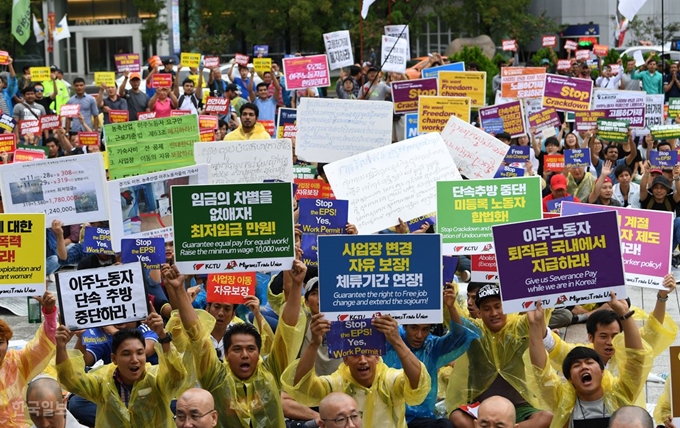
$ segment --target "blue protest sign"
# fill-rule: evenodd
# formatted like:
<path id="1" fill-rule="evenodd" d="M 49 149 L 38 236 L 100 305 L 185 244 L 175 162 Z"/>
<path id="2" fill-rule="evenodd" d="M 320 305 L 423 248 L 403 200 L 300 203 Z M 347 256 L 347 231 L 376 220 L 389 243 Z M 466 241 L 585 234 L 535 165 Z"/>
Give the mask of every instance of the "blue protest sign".
<path id="1" fill-rule="evenodd" d="M 498 134 L 504 132 L 504 119 L 500 117 L 495 118 L 489 118 L 484 120 L 483 126 L 486 133 L 493 134 Z"/>
<path id="2" fill-rule="evenodd" d="M 343 358 L 347 356 L 370 355 L 381 356 L 385 354 L 386 350 L 386 339 L 384 334 L 372 327 L 371 319 L 365 318 L 347 321 L 335 321 L 331 322 L 330 330 L 326 335 L 329 357 L 335 359 Z"/>
<path id="3" fill-rule="evenodd" d="M 426 223 L 430 226 L 434 225 L 436 221 L 436 212 L 435 212 L 407 221 L 407 225 L 410 233 L 414 232 L 418 230 Z"/>
<path id="4" fill-rule="evenodd" d="M 389 314 L 403 324 L 442 323 L 442 271 L 441 234 L 391 234 L 386 235 L 320 235 L 318 241 L 319 249 L 320 311 L 330 320 L 343 320 L 361 318 L 371 318 L 379 314 Z"/>
<path id="5" fill-rule="evenodd" d="M 82 244 L 83 253 L 95 254 L 114 255 L 114 253 L 111 240 L 110 229 L 98 227 L 85 227 L 84 236 Z"/>
<path id="6" fill-rule="evenodd" d="M 305 265 L 310 266 L 314 266 L 318 267 L 318 246 L 317 241 L 318 235 L 312 234 L 303 234 L 301 241 L 301 248 L 303 252 L 302 260 Z"/>
<path id="7" fill-rule="evenodd" d="M 547 201 L 547 204 L 548 212 L 553 213 L 560 213 L 561 211 L 561 206 L 562 202 L 573 202 L 575 198 L 571 195 L 566 197 Z"/>
<path id="8" fill-rule="evenodd" d="M 531 148 L 528 146 L 510 146 L 508 151 L 504 160 L 507 163 L 525 163 L 529 161 Z"/>
<path id="9" fill-rule="evenodd" d="M 565 166 L 580 167 L 586 168 L 590 165 L 591 161 L 590 156 L 590 148 L 583 148 L 581 149 L 568 149 L 564 151 Z"/>
<path id="10" fill-rule="evenodd" d="M 130 263 L 140 261 L 146 269 L 160 269 L 161 265 L 166 262 L 165 247 L 165 242 L 164 238 L 141 238 L 137 239 L 121 239 L 121 259 L 122 263 Z"/>
<path id="11" fill-rule="evenodd" d="M 678 151 L 658 151 L 654 150 L 650 152 L 650 163 L 652 167 L 662 168 L 673 168 L 677 164 L 678 160 Z"/>
<path id="12" fill-rule="evenodd" d="M 442 271 L 443 281 L 443 285 L 446 286 L 446 283 L 450 283 L 453 282 L 454 277 L 457 266 L 459 260 L 458 256 L 443 256 L 443 267 Z"/>
<path id="13" fill-rule="evenodd" d="M 269 50 L 269 46 L 267 45 L 254 45 L 254 56 L 256 57 L 260 54 L 261 54 L 266 57 L 267 55 L 268 57 Z"/>
<path id="14" fill-rule="evenodd" d="M 404 115 L 405 125 L 405 139 L 409 139 L 421 135 L 418 131 L 418 113 L 408 113 Z"/>
<path id="15" fill-rule="evenodd" d="M 298 222 L 301 226 L 302 232 L 306 234 L 344 234 L 346 226 L 348 222 L 348 200 L 343 200 L 302 198 L 298 203 L 299 209 L 299 218 Z"/>
<path id="16" fill-rule="evenodd" d="M 449 64 L 436 67 L 429 68 L 422 70 L 422 74 L 421 78 L 427 78 L 434 77 L 438 78 L 439 71 L 465 71 L 465 66 L 464 62 L 457 62 L 455 63 Z"/>
<path id="17" fill-rule="evenodd" d="M 494 178 L 506 178 L 519 177 L 523 177 L 525 170 L 522 168 L 515 167 L 511 167 L 506 165 L 502 165 L 497 171 Z"/>

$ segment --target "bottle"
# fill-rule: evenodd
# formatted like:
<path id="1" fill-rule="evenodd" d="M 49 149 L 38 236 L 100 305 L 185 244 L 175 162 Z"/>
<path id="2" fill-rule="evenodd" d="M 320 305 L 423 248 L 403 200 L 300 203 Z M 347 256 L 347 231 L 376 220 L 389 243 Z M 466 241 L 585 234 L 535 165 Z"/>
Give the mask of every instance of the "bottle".
<path id="1" fill-rule="evenodd" d="M 41 314 L 41 307 L 39 302 L 31 297 L 27 297 L 28 311 L 28 323 L 42 323 Z"/>

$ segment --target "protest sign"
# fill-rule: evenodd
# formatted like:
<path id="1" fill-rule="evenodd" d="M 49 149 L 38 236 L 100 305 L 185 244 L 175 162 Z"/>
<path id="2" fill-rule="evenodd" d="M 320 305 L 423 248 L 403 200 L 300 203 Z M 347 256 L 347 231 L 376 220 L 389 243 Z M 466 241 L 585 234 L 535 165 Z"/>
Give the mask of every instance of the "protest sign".
<path id="1" fill-rule="evenodd" d="M 384 34 L 391 37 L 404 39 L 407 49 L 406 54 L 407 58 L 411 58 L 410 47 L 410 40 L 409 29 L 408 25 L 385 25 L 384 28 Z"/>
<path id="2" fill-rule="evenodd" d="M 226 114 L 229 110 L 230 107 L 229 100 L 230 99 L 218 97 L 208 97 L 206 101 L 205 106 L 204 113 L 211 113 Z"/>
<path id="3" fill-rule="evenodd" d="M 308 162 L 332 162 L 370 150 L 391 144 L 392 140 L 393 108 L 391 101 L 348 100 L 321 98 L 307 98 L 297 109 L 297 127 L 295 152 L 298 157 Z"/>
<path id="4" fill-rule="evenodd" d="M 674 118 L 678 117 L 680 114 L 680 98 L 669 98 L 668 103 L 668 116 Z"/>
<path id="5" fill-rule="evenodd" d="M 495 120 L 500 122 L 501 128 L 500 132 L 505 132 L 510 134 L 513 139 L 526 134 L 524 127 L 524 117 L 521 100 L 508 103 L 478 109 L 481 128 L 489 132 L 485 124 Z"/>
<path id="6" fill-rule="evenodd" d="M 394 106 L 394 113 L 398 114 L 416 112 L 418 111 L 418 103 L 419 97 L 424 95 L 429 96 L 438 96 L 438 84 L 436 78 L 428 78 L 426 79 L 421 79 L 401 81 L 395 81 L 391 83 L 392 95 Z"/>
<path id="7" fill-rule="evenodd" d="M 428 214 L 417 217 L 406 222 L 410 232 L 413 232 L 418 230 L 427 223 L 428 227 L 434 225 L 436 221 L 436 211 Z"/>
<path id="8" fill-rule="evenodd" d="M 570 70 L 572 65 L 571 64 L 571 60 L 567 59 L 562 59 L 564 60 L 558 60 L 557 63 L 556 69 L 559 71 L 563 71 Z"/>
<path id="9" fill-rule="evenodd" d="M 148 59 L 148 63 L 151 68 L 154 68 L 163 66 L 163 63 L 161 59 L 158 55 L 153 55 Z"/>
<path id="10" fill-rule="evenodd" d="M 294 193 L 297 200 L 308 198 L 319 199 L 335 199 L 335 196 L 329 184 L 320 179 L 302 179 L 296 178 L 293 180 L 294 184 Z"/>
<path id="11" fill-rule="evenodd" d="M 462 97 L 419 96 L 418 109 L 418 133 L 425 133 L 440 132 L 446 127 L 449 120 L 453 117 L 459 118 L 466 122 L 469 122 L 471 109 L 471 99 Z"/>
<path id="12" fill-rule="evenodd" d="M 169 194 L 171 185 L 208 184 L 209 170 L 209 165 L 200 164 L 194 166 L 169 170 L 130 178 L 109 181 L 107 184 L 109 201 L 109 225 L 111 230 L 113 246 L 116 252 L 120 251 L 119 244 L 123 238 L 137 239 L 142 238 L 162 237 L 167 241 L 173 241 L 173 227 Z"/>
<path id="13" fill-rule="evenodd" d="M 45 275 L 46 227 L 45 215 L 36 213 L 22 213 L 20 214 L 0 214 L 0 243 L 3 248 L 0 252 L 0 293 L 3 297 L 40 296 L 46 291 Z"/>
<path id="14" fill-rule="evenodd" d="M 587 49 L 580 49 L 575 51 L 575 59 L 578 61 L 588 61 L 590 58 L 590 51 Z"/>
<path id="15" fill-rule="evenodd" d="M 491 226 L 528 220 L 540 219 L 542 214 L 541 185 L 539 177 L 519 177 L 500 180 L 493 179 L 487 180 L 443 181 L 437 182 L 437 221 L 435 231 L 442 234 L 445 253 L 453 255 L 464 254 L 480 254 L 493 251 Z"/>
<path id="16" fill-rule="evenodd" d="M 561 172 L 565 166 L 564 161 L 565 163 L 564 155 L 558 154 L 551 154 L 553 155 L 546 154 L 544 157 L 544 169 L 548 171 L 555 172 Z"/>
<path id="17" fill-rule="evenodd" d="M 156 73 L 151 78 L 151 88 L 171 88 L 173 85 L 173 78 L 172 74 L 168 73 Z"/>
<path id="18" fill-rule="evenodd" d="M 4 152 L 7 153 L 13 153 L 16 149 L 16 135 L 12 133 L 10 134 L 0 134 L 0 153 Z"/>
<path id="19" fill-rule="evenodd" d="M 273 120 L 259 120 L 256 122 L 262 124 L 266 131 L 270 136 L 273 136 L 275 132 L 275 125 Z"/>
<path id="20" fill-rule="evenodd" d="M 556 36 L 542 36 L 542 47 L 552 47 L 556 46 Z"/>
<path id="21" fill-rule="evenodd" d="M 330 78 L 328 64 L 326 54 L 301 57 L 283 58 L 283 66 L 286 84 L 286 88 L 290 90 L 319 87 L 326 87 L 330 86 Z"/>
<path id="22" fill-rule="evenodd" d="M 95 72 L 95 85 L 99 86 L 104 85 L 108 87 L 116 87 L 115 76 L 115 72 Z"/>
<path id="23" fill-rule="evenodd" d="M 577 49 L 578 47 L 578 45 L 576 41 L 574 40 L 569 40 L 569 39 L 565 41 L 564 49 L 567 50 L 571 50 L 573 51 Z"/>
<path id="24" fill-rule="evenodd" d="M 470 281 L 474 282 L 491 283 L 498 283 L 498 272 L 496 263 L 495 254 L 486 254 L 470 255 L 471 263 L 471 276 Z"/>
<path id="25" fill-rule="evenodd" d="M 323 36 L 330 69 L 334 70 L 339 68 L 352 66 L 354 63 L 350 34 L 348 30 L 344 30 L 324 34 Z"/>
<path id="26" fill-rule="evenodd" d="M 390 235 L 349 235 L 319 236 L 319 283 L 324 284 L 319 290 L 320 311 L 329 320 L 346 320 L 359 317 L 372 318 L 377 315 L 390 315 L 402 324 L 442 323 L 442 265 L 441 236 L 434 234 L 394 234 Z"/>
<path id="27" fill-rule="evenodd" d="M 512 39 L 513 40 L 502 40 L 502 50 L 505 51 L 516 51 L 517 49 L 517 45 L 516 40 Z"/>
<path id="28" fill-rule="evenodd" d="M 671 271 L 672 239 L 672 231 L 673 215 L 669 212 L 629 208 L 584 204 L 565 202 L 562 206 L 562 215 L 566 216 L 603 211 L 615 211 L 618 217 L 626 284 L 648 288 L 663 289 L 663 277 Z"/>
<path id="29" fill-rule="evenodd" d="M 78 139 L 81 145 L 87 146 L 100 145 L 100 139 L 99 132 L 78 132 Z"/>
<path id="30" fill-rule="evenodd" d="M 47 158 L 47 156 L 44 151 L 39 150 L 25 149 L 21 149 L 17 148 L 14 153 L 13 158 L 13 162 L 16 163 L 25 162 L 29 162 L 35 160 L 39 160 Z"/>
<path id="31" fill-rule="evenodd" d="M 272 58 L 253 58 L 252 62 L 255 70 L 258 74 L 262 76 L 266 72 L 270 72 L 272 65 Z"/>
<path id="32" fill-rule="evenodd" d="M 46 213 L 46 223 L 51 224 L 53 219 L 58 219 L 68 225 L 107 220 L 107 216 L 104 184 L 106 181 L 102 155 L 96 153 L 10 164 L 0 167 L 4 213 Z"/>
<path id="33" fill-rule="evenodd" d="M 148 314 L 147 308 L 148 302 L 144 285 L 145 281 L 141 263 L 137 262 L 85 270 L 61 271 L 56 274 L 56 281 L 62 324 L 72 331 L 84 329 L 144 320 Z"/>
<path id="34" fill-rule="evenodd" d="M 199 115 L 198 118 L 199 124 L 199 128 L 201 129 L 205 129 L 214 130 L 218 128 L 218 116 L 210 115 Z"/>
<path id="35" fill-rule="evenodd" d="M 505 98 L 537 98 L 542 96 L 545 83 L 546 70 L 542 67 L 501 67 L 501 96 Z"/>
<path id="36" fill-rule="evenodd" d="M 78 104 L 65 104 L 61 106 L 60 111 L 59 113 L 60 117 L 75 118 L 77 118 L 80 113 L 80 107 L 82 107 Z"/>
<path id="37" fill-rule="evenodd" d="M 21 120 L 19 123 L 19 135 L 24 136 L 30 133 L 35 134 L 39 134 L 41 130 L 40 127 L 40 122 L 37 118 L 33 120 Z"/>
<path id="38" fill-rule="evenodd" d="M 8 52 L 6 51 L 0 51 L 0 65 L 8 65 L 9 63 L 9 58 L 10 56 Z"/>
<path id="39" fill-rule="evenodd" d="M 441 71 L 438 78 L 439 86 L 439 96 L 444 97 L 470 97 L 472 107 L 482 107 L 486 105 L 486 72 L 480 72 L 466 71 L 462 72 L 450 71 Z"/>
<path id="40" fill-rule="evenodd" d="M 647 94 L 645 100 L 645 127 L 649 130 L 652 126 L 664 124 L 664 94 Z"/>
<path id="41" fill-rule="evenodd" d="M 141 262 L 145 269 L 160 269 L 162 264 L 166 262 L 165 241 L 163 238 L 145 238 L 141 239 L 121 239 L 121 259 L 122 263 L 128 263 Z"/>
<path id="42" fill-rule="evenodd" d="M 209 274 L 207 277 L 206 289 L 208 302 L 225 303 L 234 305 L 246 303 L 246 296 L 255 296 L 256 276 L 256 272 L 242 272 L 238 273 L 231 273 Z"/>
<path id="43" fill-rule="evenodd" d="M 447 288 L 447 283 L 450 284 L 455 280 L 455 275 L 456 269 L 458 265 L 459 257 L 455 256 L 442 256 L 442 282 L 444 287 Z"/>
<path id="44" fill-rule="evenodd" d="M 492 136 L 464 121 L 452 115 L 441 135 L 460 173 L 471 179 L 484 178 L 491 178 L 501 165 L 509 149 L 509 146 Z"/>
<path id="45" fill-rule="evenodd" d="M 381 71 L 388 72 L 405 73 L 406 69 L 406 64 L 410 57 L 408 56 L 409 48 L 407 41 L 403 39 L 384 35 L 382 36 L 381 57 Z"/>
<path id="46" fill-rule="evenodd" d="M 548 308 L 606 301 L 610 301 L 610 291 L 616 292 L 618 299 L 625 299 L 626 293 L 623 265 L 616 212 L 601 212 L 596 213 L 493 226 L 492 230 L 499 275 L 504 312 L 509 313 L 526 311 L 535 309 L 535 301 L 541 300 L 543 307 Z"/>
<path id="47" fill-rule="evenodd" d="M 157 118 L 156 117 L 156 113 L 155 111 L 153 112 L 138 112 L 137 115 L 137 120 L 140 121 L 144 121 Z M 171 111 L 171 115 L 172 117 L 172 113 Z"/>
<path id="48" fill-rule="evenodd" d="M 110 157 L 109 174 L 110 179 L 116 179 L 186 166 L 194 164 L 193 155 L 193 145 L 200 140 L 197 115 L 190 115 L 152 119 L 141 121 L 104 125 L 105 140 L 107 144 L 107 151 Z"/>
<path id="49" fill-rule="evenodd" d="M 608 56 L 607 55 L 609 51 L 609 47 L 605 45 L 601 45 L 598 44 L 594 45 L 592 51 L 595 56 L 602 58 L 606 56 Z"/>
<path id="50" fill-rule="evenodd" d="M 269 52 L 269 46 L 267 45 L 254 45 L 254 56 L 267 56 Z"/>
<path id="51" fill-rule="evenodd" d="M 344 200 L 316 199 L 306 198 L 300 200 L 298 205 L 299 215 L 298 223 L 300 224 L 303 233 L 318 234 L 344 234 L 347 223 L 348 215 L 348 201 Z"/>
<path id="52" fill-rule="evenodd" d="M 554 108 L 547 108 L 541 110 L 534 114 L 528 115 L 528 120 L 530 129 L 535 127 L 535 135 L 539 135 L 545 129 L 559 127 L 561 126 L 561 122 L 557 113 Z"/>
<path id="53" fill-rule="evenodd" d="M 680 137 L 680 124 L 675 124 L 673 125 L 655 125 L 650 128 L 650 132 L 655 140 L 668 139 L 672 139 Z"/>
<path id="54" fill-rule="evenodd" d="M 205 68 L 211 69 L 218 68 L 220 65 L 220 57 L 218 56 L 204 56 L 203 59 L 203 64 Z"/>
<path id="55" fill-rule="evenodd" d="M 590 149 L 588 148 L 583 148 L 579 149 L 564 149 L 565 162 L 565 166 L 577 167 L 581 167 L 585 168 L 589 167 L 591 162 Z"/>
<path id="56" fill-rule="evenodd" d="M 30 67 L 31 81 L 36 82 L 51 81 L 51 72 L 49 67 Z"/>
<path id="57" fill-rule="evenodd" d="M 234 60 L 236 64 L 243 67 L 247 67 L 248 65 L 249 60 L 249 56 L 244 54 L 239 53 L 235 53 Z"/>
<path id="58" fill-rule="evenodd" d="M 604 140 L 614 142 L 624 142 L 628 141 L 628 130 L 629 122 L 624 120 L 620 120 L 598 119 L 597 123 L 598 129 L 597 136 Z"/>
<path id="59" fill-rule="evenodd" d="M 40 116 L 40 130 L 52 130 L 61 127 L 61 122 L 60 124 L 59 116 L 55 115 Z"/>
<path id="60" fill-rule="evenodd" d="M 254 271 L 277 271 L 291 269 L 295 256 L 293 225 L 292 183 L 269 182 L 263 183 L 208 185 L 183 185 L 171 187 L 175 249 L 175 262 L 181 272 L 201 274 L 206 273 L 221 273 L 227 270 L 235 272 Z"/>
<path id="61" fill-rule="evenodd" d="M 202 142 L 210 142 L 215 141 L 215 130 L 213 129 L 201 129 L 199 132 L 199 141 Z"/>
<path id="62" fill-rule="evenodd" d="M 441 66 L 435 67 L 427 68 L 421 71 L 421 78 L 438 78 L 439 72 L 444 71 L 465 71 L 465 66 L 464 62 L 455 62 L 457 63 L 446 64 Z"/>
<path id="63" fill-rule="evenodd" d="M 494 178 L 506 178 L 523 177 L 525 172 L 524 168 L 515 167 L 506 165 L 504 165 L 499 168 L 499 170 L 495 173 Z"/>
<path id="64" fill-rule="evenodd" d="M 201 54 L 199 53 L 195 53 L 181 52 L 180 57 L 180 64 L 185 67 L 198 68 L 200 64 Z"/>
<path id="65" fill-rule="evenodd" d="M 546 206 L 549 213 L 554 213 L 558 214 L 561 213 L 561 207 L 564 202 L 574 202 L 574 195 L 570 195 L 565 197 L 556 199 L 552 199 L 546 202 Z"/>
<path id="66" fill-rule="evenodd" d="M 605 118 L 606 114 L 604 111 L 598 111 L 593 110 L 589 111 L 575 112 L 575 130 L 578 132 L 586 132 L 596 127 L 598 123 L 598 120 Z"/>
<path id="67" fill-rule="evenodd" d="M 436 211 L 436 181 L 462 180 L 462 178 L 439 133 L 430 133 L 363 153 L 326 165 L 324 170 L 337 199 L 349 200 L 349 222 L 355 225 L 360 233 L 374 233 L 398 224 L 398 218 L 410 219 Z M 361 169 L 354 165 L 362 165 Z"/>
<path id="68" fill-rule="evenodd" d="M 318 244 L 317 239 L 318 235 L 314 234 L 303 234 L 301 240 L 302 259 L 303 263 L 307 266 L 313 266 L 318 268 Z"/>
<path id="69" fill-rule="evenodd" d="M 589 79 L 582 79 L 550 74 L 546 74 L 545 79 L 543 98 L 543 107 L 552 107 L 558 110 L 567 111 L 586 111 L 590 110 L 593 81 Z"/>
<path id="70" fill-rule="evenodd" d="M 671 168 L 675 167 L 678 162 L 678 152 L 673 150 L 674 151 L 660 151 L 654 150 L 649 153 L 649 158 L 651 166 L 661 169 L 667 168 Z"/>
<path id="71" fill-rule="evenodd" d="M 113 255 L 115 254 L 112 248 L 110 229 L 106 228 L 89 226 L 84 228 L 84 235 L 82 245 L 82 249 L 83 253 Z"/>
<path id="72" fill-rule="evenodd" d="M 293 165 L 293 174 L 295 178 L 300 179 L 314 179 L 317 175 L 317 168 L 312 165 Z"/>
<path id="73" fill-rule="evenodd" d="M 328 357 L 334 359 L 340 359 L 349 356 L 358 356 L 362 355 L 371 356 L 381 356 L 386 354 L 386 340 L 385 335 L 373 327 L 370 318 L 363 318 L 344 321 L 333 321 L 330 325 L 330 330 L 325 337 L 328 347 Z"/>
<path id="74" fill-rule="evenodd" d="M 140 54 L 115 54 L 114 59 L 115 65 L 118 73 L 129 72 L 141 72 L 140 58 Z"/>
<path id="75" fill-rule="evenodd" d="M 7 115 L 9 114 L 2 113 L 0 117 L 0 129 L 2 129 L 7 132 L 13 132 L 16 123 L 13 118 L 11 114 Z"/>
<path id="76" fill-rule="evenodd" d="M 526 163 L 530 158 L 530 153 L 531 147 L 527 146 L 510 146 L 508 151 L 505 157 L 504 161 L 509 164 L 516 163 Z"/>
<path id="77" fill-rule="evenodd" d="M 194 159 L 197 164 L 205 163 L 210 165 L 210 184 L 260 183 L 271 178 L 287 182 L 293 181 L 292 148 L 291 140 L 287 139 L 272 140 L 228 141 L 221 142 L 199 143 L 194 144 Z"/>
<path id="78" fill-rule="evenodd" d="M 404 131 L 405 139 L 409 139 L 423 134 L 418 131 L 418 126 L 419 122 L 418 113 L 408 113 L 404 115 L 404 127 L 405 127 Z"/>
<path id="79" fill-rule="evenodd" d="M 642 91 L 631 91 L 609 90 L 600 89 L 595 91 L 593 95 L 592 110 L 605 111 L 605 117 L 609 119 L 624 120 L 628 120 L 631 127 L 642 128 L 645 124 L 645 112 L 646 94 Z"/>
<path id="80" fill-rule="evenodd" d="M 297 111 L 296 109 L 280 107 L 278 111 L 277 132 L 277 138 L 290 138 L 288 139 L 296 138 L 297 132 Z"/>

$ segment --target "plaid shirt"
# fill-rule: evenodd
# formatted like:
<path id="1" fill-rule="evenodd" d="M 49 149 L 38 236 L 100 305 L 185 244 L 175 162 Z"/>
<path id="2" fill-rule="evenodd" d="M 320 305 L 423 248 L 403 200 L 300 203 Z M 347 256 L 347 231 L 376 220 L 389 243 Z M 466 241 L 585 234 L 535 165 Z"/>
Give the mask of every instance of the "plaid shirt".
<path id="1" fill-rule="evenodd" d="M 129 387 L 123 383 L 123 380 L 119 373 L 118 369 L 116 369 L 113 374 L 114 380 L 119 393 L 121 399 L 124 403 L 126 407 L 128 407 L 131 393 L 132 391 L 132 387 Z"/>

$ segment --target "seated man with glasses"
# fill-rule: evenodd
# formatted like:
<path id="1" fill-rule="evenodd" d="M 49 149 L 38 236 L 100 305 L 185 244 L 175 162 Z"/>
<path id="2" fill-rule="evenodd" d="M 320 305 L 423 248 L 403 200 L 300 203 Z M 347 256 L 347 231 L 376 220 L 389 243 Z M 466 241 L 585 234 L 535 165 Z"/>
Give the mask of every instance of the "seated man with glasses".
<path id="1" fill-rule="evenodd" d="M 193 388 L 184 392 L 178 399 L 176 405 L 176 415 L 174 418 L 176 425 L 181 428 L 190 426 L 196 428 L 211 428 L 216 426 L 218 418 L 213 396 L 209 391 L 198 388 Z"/>
<path id="2" fill-rule="evenodd" d="M 352 427 L 361 428 L 363 412 L 359 411 L 357 402 L 350 396 L 342 392 L 333 392 L 325 397 L 319 404 L 319 408 L 320 420 L 318 424 L 320 428 L 335 428 Z"/>

